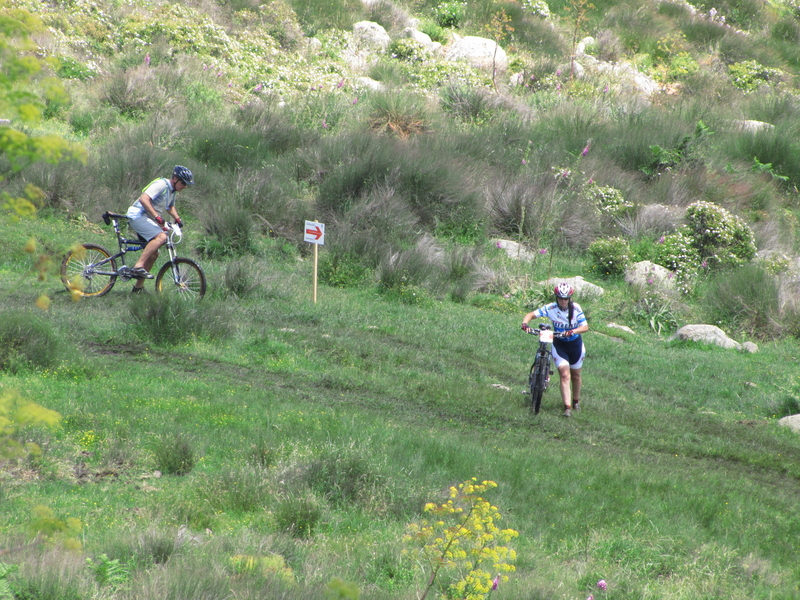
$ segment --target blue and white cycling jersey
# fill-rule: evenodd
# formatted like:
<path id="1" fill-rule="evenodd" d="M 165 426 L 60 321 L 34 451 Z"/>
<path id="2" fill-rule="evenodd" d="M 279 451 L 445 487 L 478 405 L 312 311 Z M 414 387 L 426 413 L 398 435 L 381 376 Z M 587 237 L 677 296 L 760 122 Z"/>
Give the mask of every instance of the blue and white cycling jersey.
<path id="1" fill-rule="evenodd" d="M 557 368 L 568 363 L 571 369 L 580 369 L 586 352 L 580 333 L 567 337 L 554 339 L 550 350 Z M 533 311 L 534 316 L 540 318 L 546 317 L 551 321 L 555 333 L 564 333 L 587 323 L 584 313 L 580 306 L 573 302 L 573 313 L 571 323 L 569 319 L 569 307 L 565 310 L 560 309 L 556 301 Z"/>
<path id="2" fill-rule="evenodd" d="M 553 302 L 542 307 L 534 311 L 535 317 L 541 318 L 546 317 L 552 322 L 555 333 L 564 333 L 567 331 L 575 329 L 580 326 L 587 323 L 584 313 L 579 304 L 573 302 L 573 318 L 571 323 L 569 320 L 569 309 L 565 310 L 560 309 L 557 302 Z M 569 337 L 561 338 L 565 341 L 572 341 L 580 337 L 578 334 Z"/>

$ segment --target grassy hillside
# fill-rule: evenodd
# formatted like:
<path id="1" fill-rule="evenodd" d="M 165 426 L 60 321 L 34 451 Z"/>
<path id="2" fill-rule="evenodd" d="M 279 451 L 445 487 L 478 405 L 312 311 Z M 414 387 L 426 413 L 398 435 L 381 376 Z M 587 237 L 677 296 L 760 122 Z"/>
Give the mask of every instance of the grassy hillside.
<path id="1" fill-rule="evenodd" d="M 799 598 L 797 557 L 800 439 L 776 420 L 800 411 L 795 260 L 798 245 L 797 6 L 740 2 L 692 6 L 678 3 L 378 2 L 40 3 L 12 0 L 2 4 L 2 56 L 38 57 L 40 72 L 2 70 L 2 110 L 38 106 L 42 118 L 23 121 L 24 109 L 2 130 L 3 204 L 36 203 L 37 217 L 0 222 L 0 447 L 16 452 L 0 468 L 0 597 L 49 599 L 116 598 L 420 598 L 433 568 L 404 538 L 410 524 L 432 518 L 425 503 L 444 504 L 450 487 L 475 478 L 498 483 L 484 495 L 501 513 L 500 527 L 514 529 L 515 570 L 493 591 L 475 589 L 472 598 Z M 114 246 L 100 213 L 124 210 L 146 183 L 178 163 L 191 167 L 198 182 L 178 199 L 187 234 L 179 250 L 203 264 L 210 288 L 202 303 L 183 303 L 153 294 L 133 298 L 122 281 L 106 297 L 75 302 L 57 279 L 59 258 L 77 241 Z M 534 345 L 519 329 L 520 317 L 545 298 L 538 281 L 578 275 L 606 289 L 599 298 L 579 297 L 590 323 L 581 412 L 565 420 L 553 389 L 534 419 L 522 394 Z M 397 41 L 410 24 L 446 46 L 461 34 L 496 38 L 509 54 L 509 71 L 493 75 Z M 753 355 L 669 340 L 677 326 L 694 322 L 716 323 L 739 341 L 755 340 L 761 349 Z M 665 265 L 680 285 L 673 292 L 627 285 L 621 273 L 629 262 L 648 259 Z M 319 301 L 311 302 L 311 252 L 300 236 L 304 218 L 326 222 Z M 363 51 L 351 33 L 354 21 L 379 21 L 395 40 L 388 54 Z M 626 62 L 658 84 L 660 90 L 644 100 L 625 79 L 602 68 Z M 443 567 L 427 597 L 466 598 L 453 590 L 470 568 Z M 493 240 L 518 240 L 535 258 L 522 262 L 508 259 Z M 583 78 L 568 75 L 575 42 L 591 35 L 585 49 Z M 362 75 L 383 83 L 383 93 L 363 88 Z M 746 119 L 768 123 L 756 131 L 741 128 Z M 12 127 L 32 144 L 9 143 Z M 49 161 L 59 148 L 77 160 Z M 484 584 L 502 568 L 486 563 Z M 632 327 L 634 335 L 609 327 L 612 321 Z M 84 147 L 58 145 L 50 133 Z"/>

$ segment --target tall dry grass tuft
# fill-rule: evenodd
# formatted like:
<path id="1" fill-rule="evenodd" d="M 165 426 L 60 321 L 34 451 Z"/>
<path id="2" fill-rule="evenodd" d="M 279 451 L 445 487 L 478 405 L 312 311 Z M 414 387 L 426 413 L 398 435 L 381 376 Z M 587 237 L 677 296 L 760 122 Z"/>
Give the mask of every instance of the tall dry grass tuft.
<path id="1" fill-rule="evenodd" d="M 98 591 L 93 581 L 85 575 L 85 558 L 81 553 L 53 549 L 42 552 L 36 551 L 29 552 L 21 562 L 19 571 L 13 575 L 13 584 L 14 594 L 11 598 L 20 599 L 53 600 L 79 600 L 95 597 Z"/>

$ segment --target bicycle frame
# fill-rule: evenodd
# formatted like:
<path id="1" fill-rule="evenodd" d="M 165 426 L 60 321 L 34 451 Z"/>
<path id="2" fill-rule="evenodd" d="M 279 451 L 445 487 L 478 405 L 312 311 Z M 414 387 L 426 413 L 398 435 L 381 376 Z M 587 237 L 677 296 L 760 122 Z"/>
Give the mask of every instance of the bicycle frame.
<path id="1" fill-rule="evenodd" d="M 125 255 L 129 252 L 142 251 L 148 242 L 141 239 L 128 239 L 123 237 L 120 224 L 122 219 L 127 219 L 127 216 L 107 212 L 102 215 L 105 225 L 112 225 L 118 242 L 119 252 L 91 266 L 91 273 L 99 275 L 118 276 L 125 280 L 131 279 L 129 272 L 131 268 L 125 264 Z M 169 261 L 173 264 L 176 257 L 175 245 L 180 241 L 175 241 L 174 236 L 181 230 L 169 223 L 169 231 L 166 245 L 169 255 Z M 122 266 L 115 271 L 103 271 L 96 268 L 117 259 L 121 258 Z M 173 271 L 173 278 L 177 284 L 177 276 Z"/>

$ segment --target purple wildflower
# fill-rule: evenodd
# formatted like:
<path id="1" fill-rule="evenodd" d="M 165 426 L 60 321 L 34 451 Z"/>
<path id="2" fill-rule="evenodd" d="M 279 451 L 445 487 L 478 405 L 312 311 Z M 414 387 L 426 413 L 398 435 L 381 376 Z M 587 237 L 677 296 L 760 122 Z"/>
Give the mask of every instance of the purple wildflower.
<path id="1" fill-rule="evenodd" d="M 353 99 L 352 103 L 353 105 L 357 104 L 358 100 L 357 96 L 356 98 Z"/>
<path id="2" fill-rule="evenodd" d="M 708 262 L 704 260 L 705 261 L 702 261 L 700 266 L 705 269 L 706 268 L 708 268 Z"/>
<path id="3" fill-rule="evenodd" d="M 657 243 L 661 244 L 665 243 L 665 236 L 662 235 L 659 239 Z"/>
<path id="4" fill-rule="evenodd" d="M 524 165 L 528 164 L 528 161 L 527 160 L 523 158 L 521 162 Z"/>
<path id="5" fill-rule="evenodd" d="M 151 61 L 149 53 L 145 55 L 144 61 L 145 65 L 149 67 Z"/>
<path id="6" fill-rule="evenodd" d="M 256 85 L 254 89 L 255 92 L 259 92 L 263 89 L 263 85 L 260 83 Z"/>
<path id="7" fill-rule="evenodd" d="M 500 577 L 498 574 L 493 580 L 492 585 L 492 590 L 496 590 L 499 587 Z"/>
<path id="8" fill-rule="evenodd" d="M 606 84 L 603 91 L 604 94 L 608 93 L 609 89 L 609 85 L 607 84 Z"/>
<path id="9" fill-rule="evenodd" d="M 601 579 L 602 580 L 598 581 L 597 586 L 600 590 L 605 591 L 607 590 L 607 584 L 605 580 Z"/>
<path id="10" fill-rule="evenodd" d="M 539 251 L 540 254 L 546 254 L 548 252 L 546 248 L 541 248 Z"/>
<path id="11" fill-rule="evenodd" d="M 648 278 L 647 280 L 647 284 L 650 285 L 651 285 L 655 282 L 654 281 L 652 278 Z"/>
<path id="12" fill-rule="evenodd" d="M 498 248 L 502 248 L 502 246 L 501 242 L 498 241 L 496 244 L 497 249 Z"/>
<path id="13" fill-rule="evenodd" d="M 581 153 L 581 156 L 584 157 L 587 155 L 588 155 L 590 148 L 590 144 L 587 144 Z"/>
<path id="14" fill-rule="evenodd" d="M 326 119 L 324 118 L 323 117 L 322 124 L 323 129 L 328 129 L 328 125 Z"/>
<path id="15" fill-rule="evenodd" d="M 344 85 L 345 81 L 346 80 L 342 79 L 338 82 L 337 87 L 338 88 L 342 88 Z"/>
<path id="16" fill-rule="evenodd" d="M 562 72 L 560 68 L 558 70 L 557 68 L 556 75 L 559 76 L 560 76 Z"/>

